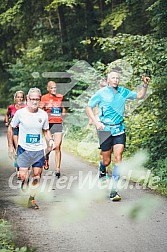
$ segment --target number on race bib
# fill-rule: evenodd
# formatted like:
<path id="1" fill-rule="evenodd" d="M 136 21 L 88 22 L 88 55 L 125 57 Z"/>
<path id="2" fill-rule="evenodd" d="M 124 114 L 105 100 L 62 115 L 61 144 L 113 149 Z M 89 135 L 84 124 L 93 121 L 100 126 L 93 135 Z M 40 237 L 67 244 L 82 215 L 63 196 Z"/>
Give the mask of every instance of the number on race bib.
<path id="1" fill-rule="evenodd" d="M 40 134 L 27 134 L 26 137 L 26 143 L 33 144 L 41 143 L 40 142 Z"/>

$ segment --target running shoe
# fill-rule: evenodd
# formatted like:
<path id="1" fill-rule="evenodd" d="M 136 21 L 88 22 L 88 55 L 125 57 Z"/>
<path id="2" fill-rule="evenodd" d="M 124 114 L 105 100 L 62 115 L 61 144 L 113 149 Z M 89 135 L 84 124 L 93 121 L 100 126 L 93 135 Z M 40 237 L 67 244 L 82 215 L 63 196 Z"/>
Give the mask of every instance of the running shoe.
<path id="1" fill-rule="evenodd" d="M 54 172 L 54 176 L 58 178 L 59 180 L 60 176 L 60 172 Z"/>
<path id="2" fill-rule="evenodd" d="M 15 160 L 13 164 L 14 168 L 17 168 L 17 162 Z"/>
<path id="3" fill-rule="evenodd" d="M 106 176 L 106 168 L 102 163 L 102 161 L 100 161 L 99 172 L 99 179 L 100 179 Z"/>
<path id="4" fill-rule="evenodd" d="M 101 171 L 99 173 L 99 179 L 106 177 L 106 173 Z"/>
<path id="5" fill-rule="evenodd" d="M 27 182 L 24 180 L 22 181 L 21 186 L 22 191 L 24 192 L 28 189 L 29 185 L 29 180 L 28 178 Z"/>
<path id="6" fill-rule="evenodd" d="M 17 155 L 15 155 L 14 162 L 13 164 L 14 168 L 17 168 Z"/>
<path id="7" fill-rule="evenodd" d="M 44 168 L 46 170 L 50 169 L 49 168 L 49 160 L 47 159 L 45 159 Z"/>
<path id="8" fill-rule="evenodd" d="M 120 201 L 121 200 L 121 196 L 119 195 L 118 194 L 116 191 L 114 191 L 110 193 L 110 200 L 115 201 Z"/>
<path id="9" fill-rule="evenodd" d="M 37 205 L 35 200 L 33 199 L 34 200 L 29 199 L 28 202 L 28 203 L 27 207 L 35 210 L 39 209 L 39 206 Z"/>
<path id="10" fill-rule="evenodd" d="M 111 178 L 107 172 L 106 175 L 106 179 L 110 179 Z"/>

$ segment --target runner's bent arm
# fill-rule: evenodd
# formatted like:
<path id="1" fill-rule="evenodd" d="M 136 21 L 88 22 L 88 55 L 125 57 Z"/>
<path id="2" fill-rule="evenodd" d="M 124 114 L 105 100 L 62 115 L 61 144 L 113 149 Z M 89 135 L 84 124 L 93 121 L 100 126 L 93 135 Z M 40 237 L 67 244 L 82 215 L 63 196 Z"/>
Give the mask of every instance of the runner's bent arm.
<path id="1" fill-rule="evenodd" d="M 94 114 L 93 109 L 89 106 L 87 106 L 86 109 L 86 113 L 89 119 L 91 119 L 95 125 L 98 130 L 105 128 L 104 127 L 103 123 L 102 123 L 97 120 L 97 116 L 95 115 Z"/>
<path id="2" fill-rule="evenodd" d="M 96 104 L 96 107 L 94 108 L 94 112 L 95 118 L 98 120 L 96 121 L 100 121 L 98 114 L 98 107 Z M 92 120 L 88 114 L 87 110 L 86 109 L 86 113 L 87 115 L 89 120 L 88 124 L 90 125 L 94 123 L 93 122 Z"/>
<path id="3" fill-rule="evenodd" d="M 99 117 L 98 106 L 97 104 L 94 110 L 94 113 L 97 120 L 98 121 L 100 121 Z"/>
<path id="4" fill-rule="evenodd" d="M 148 84 L 150 80 L 150 78 L 149 77 L 145 77 L 143 74 L 142 79 L 144 83 L 143 86 L 139 92 L 137 93 L 137 97 L 136 97 L 138 100 L 143 99 L 147 91 Z"/>
<path id="5" fill-rule="evenodd" d="M 52 103 L 50 101 L 46 101 L 43 97 L 42 95 L 40 105 L 39 107 L 45 111 L 52 108 Z"/>

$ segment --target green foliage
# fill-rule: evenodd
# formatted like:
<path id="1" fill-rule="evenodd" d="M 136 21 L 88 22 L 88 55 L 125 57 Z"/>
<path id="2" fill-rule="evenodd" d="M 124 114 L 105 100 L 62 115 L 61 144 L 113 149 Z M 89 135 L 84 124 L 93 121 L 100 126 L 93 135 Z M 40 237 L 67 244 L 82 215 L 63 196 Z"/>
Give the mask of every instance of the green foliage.
<path id="1" fill-rule="evenodd" d="M 153 30 L 157 37 L 162 38 L 167 36 L 167 27 L 166 23 L 167 15 L 167 1 L 165 0 L 158 0 L 154 2 L 153 3 L 152 5 L 148 7 L 148 11 L 149 11 L 151 17 L 150 22 L 150 23 L 153 28 Z"/>
<path id="2" fill-rule="evenodd" d="M 75 140 L 79 142 L 83 140 L 88 143 L 93 142 L 99 143 L 98 142 L 98 141 L 95 128 L 93 127 L 95 126 L 91 127 L 84 127 L 73 125 L 72 126 L 68 128 L 68 134 L 66 136 L 67 139 L 70 139 Z"/>
<path id="3" fill-rule="evenodd" d="M 3 79 L 1 79 L 0 92 L 1 96 L 0 101 L 0 107 L 5 108 L 7 107 L 8 103 L 7 96 L 6 98 L 6 93 L 8 93 L 9 87 L 8 82 Z"/>
<path id="4" fill-rule="evenodd" d="M 111 12 L 113 13 L 108 14 L 107 17 L 105 17 L 101 24 L 101 28 L 103 29 L 106 25 L 109 25 L 113 27 L 113 30 L 117 30 L 123 23 L 124 21 L 127 17 L 129 13 L 129 11 L 127 5 L 124 3 L 120 4 L 119 6 L 115 7 L 113 11 Z"/>
<path id="5" fill-rule="evenodd" d="M 0 115 L 4 116 L 5 115 L 7 110 L 5 109 L 7 108 L 0 108 Z"/>
<path id="6" fill-rule="evenodd" d="M 78 1 L 74 0 L 53 0 L 49 5 L 44 8 L 48 11 L 55 10 L 59 7 L 57 6 L 64 5 L 65 5 L 69 7 L 73 7 L 73 5 L 77 4 Z"/>
<path id="7" fill-rule="evenodd" d="M 5 221 L 4 219 L 0 219 L 0 251 L 3 252 L 34 252 L 37 250 L 26 247 L 16 248 L 14 243 L 13 240 L 14 237 L 12 233 L 12 226 L 8 223 L 10 222 Z"/>
<path id="8" fill-rule="evenodd" d="M 154 169 L 154 173 L 155 171 L 156 175 L 160 177 L 160 182 L 163 186 L 167 187 L 167 156 L 166 158 L 158 160 L 157 163 L 157 165 Z"/>
<path id="9" fill-rule="evenodd" d="M 59 61 L 54 59 L 48 60 L 50 59 L 46 59 L 45 52 L 47 43 L 46 39 L 45 41 L 40 40 L 42 41 L 29 41 L 28 48 L 24 50 L 22 58 L 17 59 L 15 64 L 10 64 L 8 70 L 9 73 L 11 77 L 10 78 L 10 88 L 8 91 L 8 102 L 13 102 L 13 93 L 18 90 L 22 90 L 26 93 L 28 92 L 29 88 L 33 87 L 37 87 L 40 88 L 43 94 L 47 92 L 46 90 L 47 82 L 52 78 L 47 76 L 45 78 L 45 73 L 50 72 L 60 72 L 69 68 L 72 64 L 72 62 L 64 62 L 61 60 Z M 53 78 L 56 82 L 58 79 Z"/>
<path id="10" fill-rule="evenodd" d="M 63 142 L 63 149 L 64 149 L 71 152 L 75 155 L 84 158 L 84 160 L 89 160 L 87 161 L 93 162 L 97 164 L 99 162 L 99 158 L 100 150 L 98 149 L 99 143 L 98 145 L 97 133 L 94 126 L 90 127 L 92 126 L 83 127 L 74 125 L 69 125 L 67 132 L 65 135 Z"/>
<path id="11" fill-rule="evenodd" d="M 21 5 L 22 7 L 23 0 L 19 0 L 14 6 L 8 9 L 4 13 L 0 14 L 0 25 L 4 25 L 9 24 L 14 21 L 15 17 L 15 15 L 17 15 L 20 11 Z"/>
<path id="12" fill-rule="evenodd" d="M 0 252 L 2 249 L 6 249 L 7 250 L 8 248 L 8 251 L 12 251 L 13 247 L 13 243 L 11 241 L 13 238 L 11 231 L 11 225 L 6 221 L 2 219 L 0 219 Z"/>

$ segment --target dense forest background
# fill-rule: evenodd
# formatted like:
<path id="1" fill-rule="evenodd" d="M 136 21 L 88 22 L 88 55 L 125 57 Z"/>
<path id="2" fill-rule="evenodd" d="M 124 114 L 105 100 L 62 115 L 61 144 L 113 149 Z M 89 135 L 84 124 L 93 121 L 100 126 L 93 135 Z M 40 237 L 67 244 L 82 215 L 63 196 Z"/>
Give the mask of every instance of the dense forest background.
<path id="1" fill-rule="evenodd" d="M 127 128 L 127 151 L 126 156 L 130 155 L 140 148 L 147 149 L 150 157 L 146 166 L 161 178 L 161 183 L 165 189 L 167 186 L 167 122 L 166 118 L 167 76 L 167 0 L 85 0 L 81 1 L 73 0 L 9 0 L 0 0 L 0 106 L 5 107 L 13 101 L 13 95 L 16 90 L 23 90 L 27 92 L 29 88 L 35 86 L 41 89 L 42 93 L 46 93 L 46 83 L 50 79 L 60 82 L 63 80 L 50 76 L 46 76 L 42 73 L 51 72 L 67 72 L 79 61 L 85 61 L 95 70 L 98 75 L 106 77 L 107 70 L 112 62 L 119 62 L 120 68 L 125 68 L 125 72 L 130 71 L 130 67 L 125 67 L 123 62 L 127 62 L 126 66 L 131 66 L 132 70 L 130 79 L 127 78 L 126 86 L 133 89 L 141 83 L 141 77 L 142 73 L 148 74 L 151 78 L 150 86 L 151 92 L 147 99 L 131 113 L 125 117 Z M 73 74 L 78 82 L 64 95 L 67 101 L 73 100 L 77 106 L 66 108 L 69 113 L 68 124 L 72 125 L 71 131 L 78 140 L 86 135 L 88 130 L 84 128 L 81 122 L 85 121 L 84 107 L 92 90 L 88 87 L 92 82 L 92 72 L 88 70 L 88 65 L 81 71 L 84 75 L 77 74 L 76 67 Z M 73 115 L 77 117 L 73 121 Z M 65 80 L 68 84 L 68 79 Z"/>

